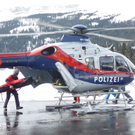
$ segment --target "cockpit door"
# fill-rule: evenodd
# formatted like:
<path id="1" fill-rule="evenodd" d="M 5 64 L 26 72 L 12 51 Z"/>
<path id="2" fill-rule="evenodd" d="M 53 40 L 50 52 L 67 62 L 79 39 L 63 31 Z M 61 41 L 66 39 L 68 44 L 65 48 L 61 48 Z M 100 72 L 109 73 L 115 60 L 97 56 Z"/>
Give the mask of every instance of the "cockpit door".
<path id="1" fill-rule="evenodd" d="M 121 56 L 115 56 L 116 67 L 116 71 L 120 72 L 124 72 L 129 73 L 130 71 L 129 67 L 127 63 L 123 57 Z"/>
<path id="2" fill-rule="evenodd" d="M 114 60 L 113 56 L 102 56 L 99 58 L 100 64 L 100 68 L 101 70 L 110 71 L 114 71 Z"/>

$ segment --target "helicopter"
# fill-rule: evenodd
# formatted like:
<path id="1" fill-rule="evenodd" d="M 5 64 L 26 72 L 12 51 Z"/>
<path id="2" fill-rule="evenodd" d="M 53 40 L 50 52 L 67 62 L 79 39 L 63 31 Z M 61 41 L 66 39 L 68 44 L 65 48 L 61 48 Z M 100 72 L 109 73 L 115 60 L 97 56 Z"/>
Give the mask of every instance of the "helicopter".
<path id="1" fill-rule="evenodd" d="M 116 89 L 120 89 L 124 86 L 129 84 L 134 80 L 135 70 L 135 66 L 128 58 L 123 55 L 116 52 L 112 52 L 110 49 L 112 46 L 105 48 L 98 45 L 92 43 L 87 35 L 91 35 L 98 36 L 109 39 L 117 41 L 122 41 L 126 42 L 133 41 L 132 39 L 128 39 L 109 36 L 96 33 L 94 32 L 101 31 L 120 30 L 124 30 L 135 29 L 135 27 L 107 28 L 89 28 L 84 25 L 80 24 L 75 25 L 72 27 L 65 27 L 58 25 L 42 22 L 39 19 L 36 24 L 45 26 L 50 27 L 57 28 L 59 31 L 49 32 L 30 33 L 10 34 L 1 34 L 0 37 L 22 36 L 27 35 L 48 35 L 53 34 L 64 33 L 60 43 L 55 43 L 48 45 L 44 45 L 37 48 L 29 52 L 11 53 L 0 53 L 0 68 L 10 68 L 17 67 L 22 73 L 25 77 L 32 76 L 36 81 L 36 83 L 32 84 L 34 88 L 41 84 L 45 83 L 49 83 L 53 84 L 53 87 L 64 92 L 75 94 L 80 94 L 88 92 L 97 91 L 104 91 L 112 88 Z M 31 21 L 30 19 L 26 19 L 27 21 Z"/>

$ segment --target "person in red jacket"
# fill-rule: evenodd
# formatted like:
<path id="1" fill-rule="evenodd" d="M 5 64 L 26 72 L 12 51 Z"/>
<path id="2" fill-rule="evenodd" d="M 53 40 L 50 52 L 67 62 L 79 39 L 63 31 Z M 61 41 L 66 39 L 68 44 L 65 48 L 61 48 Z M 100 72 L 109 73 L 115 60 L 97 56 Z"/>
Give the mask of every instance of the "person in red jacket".
<path id="1" fill-rule="evenodd" d="M 73 104 L 77 103 L 76 102 L 80 103 L 80 97 L 74 97 L 74 101 Z"/>
<path id="2" fill-rule="evenodd" d="M 6 99 L 4 105 L 4 111 L 7 111 L 7 107 L 11 94 L 11 92 L 14 96 L 16 105 L 16 109 L 20 109 L 24 108 L 20 106 L 20 104 L 18 94 L 16 90 L 13 86 L 12 84 L 11 86 L 11 82 L 15 80 L 19 80 L 18 79 L 19 70 L 17 69 L 16 68 L 13 72 L 13 74 L 9 76 L 6 80 L 6 82 L 10 89 L 11 90 L 7 91 L 6 95 Z"/>

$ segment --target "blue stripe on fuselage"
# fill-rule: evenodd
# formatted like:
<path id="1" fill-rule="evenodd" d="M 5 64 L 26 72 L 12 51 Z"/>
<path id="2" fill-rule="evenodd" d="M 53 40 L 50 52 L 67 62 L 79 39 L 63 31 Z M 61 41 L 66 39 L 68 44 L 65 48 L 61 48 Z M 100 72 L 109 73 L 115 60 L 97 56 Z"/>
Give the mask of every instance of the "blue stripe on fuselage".
<path id="1" fill-rule="evenodd" d="M 22 56 L 18 57 L 2 57 L 0 58 L 2 61 L 2 65 L 1 63 L 0 68 L 11 68 L 15 66 L 27 66 L 28 60 L 27 62 L 27 57 L 25 56 Z"/>
<path id="2" fill-rule="evenodd" d="M 36 55 L 31 55 L 33 56 L 28 56 L 28 66 L 32 68 L 39 69 L 53 70 L 57 70 L 56 65 L 55 67 L 55 62 L 56 64 L 57 60 L 42 56 Z"/>
<path id="3" fill-rule="evenodd" d="M 95 84 L 99 84 L 112 85 L 126 85 L 133 81 L 134 80 L 134 76 L 133 75 L 123 74 L 99 74 L 87 72 L 76 68 L 76 69 L 71 66 L 68 66 L 68 68 L 70 72 L 74 77 L 76 79 L 87 82 Z"/>
<path id="4" fill-rule="evenodd" d="M 65 64 L 65 66 L 70 73 L 71 73 L 74 78 L 79 80 L 95 84 L 99 84 L 112 85 L 126 85 L 133 81 L 134 80 L 134 76 L 133 75 L 123 74 L 97 74 L 84 71 Z M 57 63 L 58 61 L 47 57 L 39 56 L 28 56 L 28 66 L 32 68 L 42 69 L 49 70 L 57 70 L 57 67 L 55 65 L 56 61 Z"/>

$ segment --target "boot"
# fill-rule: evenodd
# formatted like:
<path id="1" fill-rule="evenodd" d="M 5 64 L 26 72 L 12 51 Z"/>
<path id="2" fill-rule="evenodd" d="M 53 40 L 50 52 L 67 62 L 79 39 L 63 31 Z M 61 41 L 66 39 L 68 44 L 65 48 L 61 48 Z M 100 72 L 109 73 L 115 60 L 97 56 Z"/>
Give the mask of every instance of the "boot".
<path id="1" fill-rule="evenodd" d="M 75 104 L 77 101 L 76 100 L 72 103 Z"/>
<path id="2" fill-rule="evenodd" d="M 23 109 L 23 107 L 19 106 L 18 105 L 17 110 L 19 109 Z"/>
<path id="3" fill-rule="evenodd" d="M 106 104 L 108 104 L 108 100 L 106 100 Z"/>
<path id="4" fill-rule="evenodd" d="M 4 108 L 4 112 L 7 112 L 7 108 Z"/>
<path id="5" fill-rule="evenodd" d="M 133 99 L 129 99 L 128 103 L 131 103 L 129 102 L 133 101 Z"/>
<path id="6" fill-rule="evenodd" d="M 115 103 L 113 104 L 117 104 L 117 100 L 111 102 Z"/>

